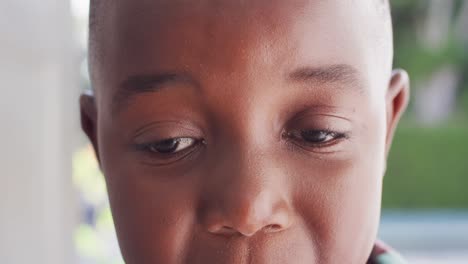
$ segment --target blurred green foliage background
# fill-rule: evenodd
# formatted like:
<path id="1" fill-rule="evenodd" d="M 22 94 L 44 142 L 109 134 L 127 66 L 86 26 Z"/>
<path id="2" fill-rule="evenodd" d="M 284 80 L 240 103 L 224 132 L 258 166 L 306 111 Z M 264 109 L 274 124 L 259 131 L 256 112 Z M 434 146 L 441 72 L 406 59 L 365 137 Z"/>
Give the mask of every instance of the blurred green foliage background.
<path id="1" fill-rule="evenodd" d="M 441 209 L 455 209 L 468 208 L 468 1 L 460 0 L 421 0 L 417 1 L 391 0 L 394 28 L 395 56 L 394 65 L 398 68 L 404 68 L 409 72 L 411 79 L 412 97 L 409 109 L 400 125 L 394 140 L 384 184 L 383 207 L 395 209 L 415 208 L 422 209 L 436 208 Z"/>

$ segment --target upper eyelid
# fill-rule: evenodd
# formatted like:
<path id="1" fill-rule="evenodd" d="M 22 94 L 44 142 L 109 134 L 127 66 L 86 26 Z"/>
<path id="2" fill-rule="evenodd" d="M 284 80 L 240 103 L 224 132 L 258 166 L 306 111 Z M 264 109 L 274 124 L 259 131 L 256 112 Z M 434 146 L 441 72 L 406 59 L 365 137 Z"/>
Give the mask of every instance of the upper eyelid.
<path id="1" fill-rule="evenodd" d="M 296 132 L 300 132 L 298 133 L 307 132 L 324 132 L 330 134 L 334 134 L 334 135 L 339 137 L 344 136 L 348 135 L 347 134 L 346 132 L 332 131 L 334 130 L 324 129 L 318 129 L 300 130 L 296 130 L 298 129 L 292 131 Z M 290 134 L 290 132 L 287 133 Z"/>
<path id="2" fill-rule="evenodd" d="M 156 140 L 152 140 L 148 142 L 142 143 L 137 144 L 137 145 L 148 146 L 164 142 L 164 141 L 180 139 L 193 139 L 194 142 L 200 141 L 200 139 L 193 137 L 187 136 L 183 136 L 181 137 L 174 137 L 164 138 Z"/>
<path id="3" fill-rule="evenodd" d="M 177 130 L 184 131 L 187 135 L 182 137 L 193 137 L 194 135 L 198 135 L 203 132 L 191 127 L 191 126 L 186 124 L 185 122 L 175 121 L 157 121 L 159 122 L 154 122 L 141 127 L 133 133 L 133 138 L 137 138 L 141 136 L 147 132 L 153 129 L 159 129 L 163 130 L 173 126 Z M 183 136 L 178 136 L 178 138 L 179 138 Z"/>
<path id="4" fill-rule="evenodd" d="M 154 141 L 146 143 L 136 144 L 135 147 L 137 151 L 144 151 L 154 153 L 154 152 L 150 150 L 153 144 L 156 144 L 170 139 L 164 139 L 162 140 Z M 201 140 L 194 138 L 190 138 L 195 140 L 194 141 L 192 145 L 192 146 L 185 148 L 184 149 L 174 153 L 173 152 L 172 155 L 177 155 L 178 154 L 195 147 L 198 145 L 202 144 L 202 140 Z M 184 138 L 189 138 L 187 137 L 181 137 Z M 178 139 L 176 138 L 170 138 L 173 139 Z M 171 152 L 170 154 L 166 154 L 168 155 L 171 155 Z"/>
<path id="5" fill-rule="evenodd" d="M 149 129 L 148 129 L 136 136 L 135 136 L 131 139 L 131 143 L 136 145 L 153 144 L 172 139 L 177 139 L 190 138 L 196 140 L 200 140 L 204 138 L 203 135 L 201 135 L 197 133 L 191 133 L 194 131 L 184 131 L 164 133 L 152 132 L 148 132 Z"/>
<path id="6" fill-rule="evenodd" d="M 181 138 L 193 138 L 193 139 L 206 141 L 205 139 L 210 133 L 207 136 L 203 127 L 192 128 L 192 121 L 168 120 L 164 120 L 150 123 L 133 132 L 133 140 L 135 144 L 142 144 L 151 142 L 153 143 L 170 139 Z M 280 135 L 282 136 L 289 131 L 294 130 L 324 131 L 329 132 L 348 135 L 353 126 L 347 118 L 335 115 L 336 114 L 313 113 L 309 113 L 304 115 L 296 115 L 292 118 L 283 124 Z M 315 119 L 318 117 L 327 117 L 341 119 L 342 121 L 337 123 L 329 121 L 325 121 L 320 119 Z M 304 129 L 299 129 L 300 127 L 304 127 Z M 150 131 L 155 130 L 154 133 Z M 160 136 L 165 134 L 165 136 Z"/>
<path id="7" fill-rule="evenodd" d="M 301 111 L 292 115 L 289 121 L 287 122 L 299 122 L 303 120 L 321 118 L 334 118 L 339 119 L 343 121 L 353 122 L 352 118 L 347 116 L 343 112 L 338 110 L 338 109 L 342 109 L 341 108 L 330 106 L 317 106 L 315 107 L 308 107 Z M 353 112 L 355 111 L 353 108 Z"/>
<path id="8" fill-rule="evenodd" d="M 336 141 L 338 145 L 339 141 L 345 140 L 349 140 L 351 136 L 351 133 L 349 132 L 340 132 L 328 131 L 326 132 L 334 133 L 338 136 L 336 137 L 331 140 L 324 142 L 316 143 L 312 142 L 308 142 L 307 140 L 302 139 L 301 141 L 305 142 L 304 146 L 305 145 L 310 145 L 305 147 L 315 148 L 319 148 L 323 147 L 324 148 L 328 147 L 328 144 L 332 144 L 331 145 L 330 147 L 336 145 L 332 143 Z M 292 137 L 288 134 L 290 133 L 288 133 L 286 135 L 288 140 L 289 139 Z M 294 141 L 298 141 L 293 139 L 292 139 Z M 322 130 L 318 130 L 316 131 L 320 131 Z"/>
<path id="9" fill-rule="evenodd" d="M 286 129 L 295 129 L 302 128 L 305 130 L 316 130 L 334 132 L 345 132 L 350 131 L 354 128 L 354 123 L 351 119 L 331 113 L 325 114 L 327 113 L 305 113 L 307 114 L 302 114 L 290 120 L 286 124 Z"/>

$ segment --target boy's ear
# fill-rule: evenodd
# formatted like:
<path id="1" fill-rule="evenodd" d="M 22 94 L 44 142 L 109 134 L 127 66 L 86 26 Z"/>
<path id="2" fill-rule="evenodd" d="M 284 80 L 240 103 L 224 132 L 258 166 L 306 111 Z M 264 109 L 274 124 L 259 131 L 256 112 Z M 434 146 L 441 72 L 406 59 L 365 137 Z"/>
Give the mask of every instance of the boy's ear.
<path id="1" fill-rule="evenodd" d="M 81 125 L 82 129 L 92 143 L 98 162 L 100 163 L 97 138 L 97 111 L 94 94 L 90 93 L 85 93 L 80 96 L 80 105 Z"/>
<path id="2" fill-rule="evenodd" d="M 386 97 L 387 125 L 386 150 L 387 158 L 389 153 L 393 138 L 397 125 L 402 115 L 405 111 L 408 105 L 410 96 L 410 86 L 409 77 L 406 71 L 401 69 L 393 70 Z"/>

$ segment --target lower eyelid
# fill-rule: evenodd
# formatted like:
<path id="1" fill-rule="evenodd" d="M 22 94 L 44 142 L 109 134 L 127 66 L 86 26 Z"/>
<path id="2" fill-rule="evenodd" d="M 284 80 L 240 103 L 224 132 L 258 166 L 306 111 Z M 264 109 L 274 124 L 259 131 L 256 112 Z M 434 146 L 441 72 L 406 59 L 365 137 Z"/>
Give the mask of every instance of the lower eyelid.
<path id="1" fill-rule="evenodd" d="M 182 153 L 179 155 L 175 155 L 171 157 L 165 158 L 156 158 L 154 153 L 148 153 L 150 152 L 143 153 L 145 156 L 141 161 L 142 164 L 145 165 L 157 167 L 161 167 L 168 166 L 190 159 L 191 156 L 195 154 L 199 150 L 193 149 L 195 150 L 191 150 L 186 153 Z"/>

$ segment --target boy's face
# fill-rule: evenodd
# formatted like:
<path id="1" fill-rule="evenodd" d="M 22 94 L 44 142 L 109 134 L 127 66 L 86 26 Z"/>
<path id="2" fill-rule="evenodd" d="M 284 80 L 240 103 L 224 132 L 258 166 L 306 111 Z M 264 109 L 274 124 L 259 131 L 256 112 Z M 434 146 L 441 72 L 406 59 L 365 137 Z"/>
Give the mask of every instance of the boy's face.
<path id="1" fill-rule="evenodd" d="M 103 9 L 97 58 L 93 66 L 93 83 L 96 90 L 96 106 L 90 97 L 82 97 L 82 125 L 94 144 L 107 182 L 112 210 L 123 255 L 127 263 L 366 263 L 375 239 L 379 218 L 381 189 L 386 157 L 395 125 L 407 102 L 408 88 L 406 75 L 402 72 L 391 73 L 391 40 L 390 23 L 374 0 L 356 1 L 292 1 L 274 0 L 173 1 L 117 0 Z"/>

